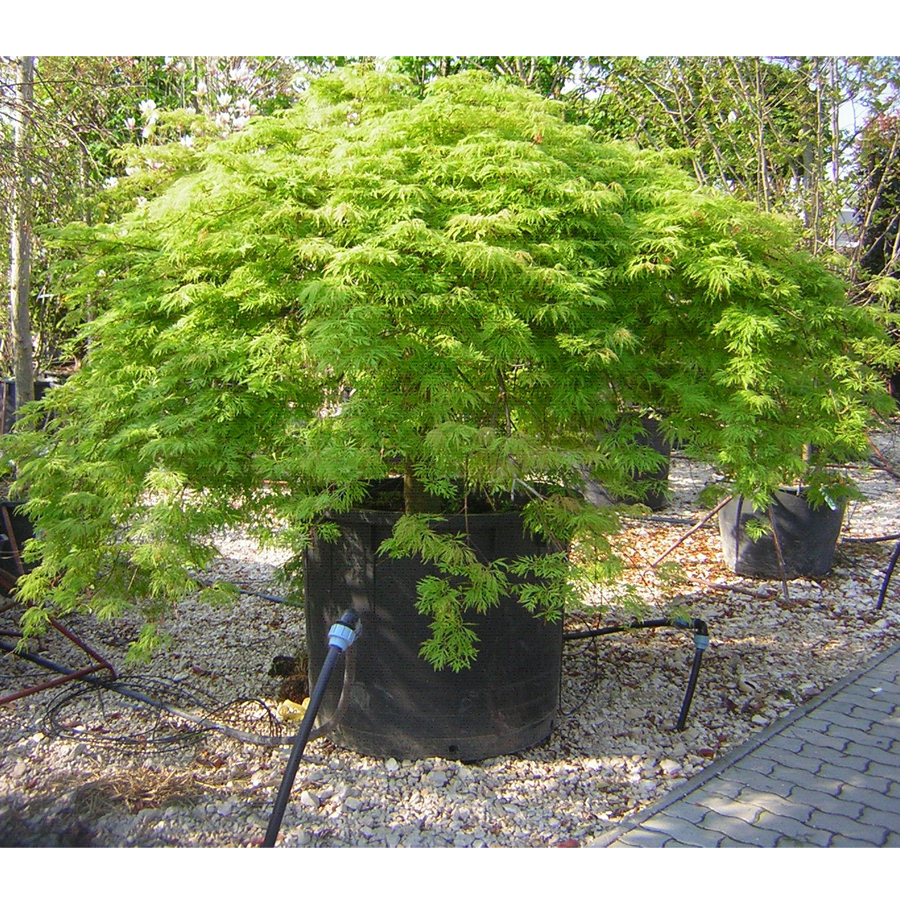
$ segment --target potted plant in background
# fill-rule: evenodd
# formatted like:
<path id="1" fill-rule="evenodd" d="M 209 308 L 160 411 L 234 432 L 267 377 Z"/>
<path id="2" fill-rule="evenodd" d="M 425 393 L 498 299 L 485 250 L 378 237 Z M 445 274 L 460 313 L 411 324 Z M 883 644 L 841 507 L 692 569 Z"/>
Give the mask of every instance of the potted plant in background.
<path id="1" fill-rule="evenodd" d="M 718 521 L 725 562 L 732 570 L 741 575 L 766 578 L 824 577 L 830 571 L 843 520 L 844 500 L 835 501 L 826 490 L 820 505 L 812 506 L 810 491 L 802 486 L 795 488 L 779 488 L 767 508 L 761 510 L 742 496 L 734 496 L 719 510 Z"/>
<path id="2" fill-rule="evenodd" d="M 90 325 L 90 354 L 78 373 L 32 409 L 33 417 L 55 412 L 46 430 L 7 438 L 37 531 L 36 568 L 21 583 L 28 629 L 37 629 L 52 609 L 86 608 L 105 616 L 135 605 L 148 615 L 135 654 L 158 645 L 165 606 L 196 589 L 218 528 L 241 525 L 306 557 L 307 624 L 313 679 L 323 623 L 351 604 L 363 619 L 355 683 L 337 741 L 377 754 L 478 757 L 522 748 L 548 734 L 555 711 L 560 670 L 561 614 L 566 604 L 619 570 L 608 539 L 617 526 L 616 507 L 598 508 L 580 497 L 586 470 L 616 496 L 636 496 L 635 473 L 649 467 L 646 450 L 622 438 L 623 410 L 660 409 L 665 437 L 732 472 L 736 489 L 762 503 L 796 466 L 793 439 L 801 433 L 838 459 L 860 454 L 870 413 L 891 402 L 867 366 L 891 351 L 873 312 L 848 306 L 839 282 L 797 248 L 789 226 L 696 184 L 671 160 L 624 144 L 603 144 L 586 128 L 565 123 L 561 105 L 472 73 L 436 81 L 421 99 L 400 76 L 349 69 L 316 81 L 299 106 L 205 149 L 194 172 L 84 245 L 86 280 L 105 257 L 107 309 Z"/>

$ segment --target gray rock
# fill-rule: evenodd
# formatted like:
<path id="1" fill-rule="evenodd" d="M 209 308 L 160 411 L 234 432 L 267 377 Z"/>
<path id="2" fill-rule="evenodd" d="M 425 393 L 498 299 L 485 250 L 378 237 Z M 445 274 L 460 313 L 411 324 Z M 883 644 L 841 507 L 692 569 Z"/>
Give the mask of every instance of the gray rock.
<path id="1" fill-rule="evenodd" d="M 448 774 L 444 771 L 439 769 L 435 769 L 427 773 L 423 780 L 428 786 L 436 788 L 442 788 L 447 784 L 449 779 Z"/>
<path id="2" fill-rule="evenodd" d="M 313 809 L 318 809 L 321 804 L 320 798 L 316 793 L 309 790 L 305 790 L 301 792 L 300 799 L 300 803 L 305 807 Z"/>

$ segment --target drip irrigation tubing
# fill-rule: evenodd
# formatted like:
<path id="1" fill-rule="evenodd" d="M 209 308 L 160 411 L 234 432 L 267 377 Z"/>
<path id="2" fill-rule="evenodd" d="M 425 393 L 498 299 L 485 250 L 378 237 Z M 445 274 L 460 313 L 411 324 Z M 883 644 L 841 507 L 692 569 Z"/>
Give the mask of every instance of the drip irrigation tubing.
<path id="1" fill-rule="evenodd" d="M 246 589 L 238 589 L 238 593 L 245 596 L 253 596 L 273 602 L 283 604 L 292 605 L 290 600 L 286 598 L 257 591 Z"/>
<path id="2" fill-rule="evenodd" d="M 899 540 L 892 554 L 881 588 L 878 600 L 875 607 L 876 610 L 880 610 L 884 603 L 890 581 L 897 563 L 900 558 L 900 542 Z"/>
<path id="3" fill-rule="evenodd" d="M 691 628 L 694 632 L 694 641 L 695 649 L 689 679 L 676 726 L 676 731 L 684 731 L 687 718 L 695 691 L 701 665 L 703 652 L 708 648 L 709 642 L 708 628 L 705 622 L 698 618 L 689 619 L 680 617 L 646 620 L 636 620 L 627 625 L 617 625 L 566 633 L 562 636 L 564 641 L 592 638 L 639 629 L 666 627 L 672 627 L 683 630 Z M 898 545 L 898 555 L 900 555 L 900 545 Z"/>
<path id="4" fill-rule="evenodd" d="M 87 683 L 91 689 L 102 689 L 109 690 L 129 699 L 137 701 L 190 722 L 200 729 L 200 733 L 215 731 L 240 742 L 269 747 L 283 746 L 291 743 L 295 738 L 254 734 L 211 720 L 208 716 L 198 715 L 173 704 L 154 698 L 145 692 L 128 687 L 121 679 L 105 678 L 89 675 L 79 677 L 79 682 Z M 345 711 L 355 673 L 353 654 L 348 654 L 348 662 L 345 672 L 341 698 L 333 718 L 311 732 L 309 739 L 324 736 L 336 726 Z M 26 651 L 18 650 L 16 646 L 0 640 L 0 649 L 14 654 L 23 659 L 66 676 L 71 676 L 76 671 Z M 88 688 L 80 686 L 55 703 L 56 708 L 82 695 Z M 241 700 L 205 711 L 214 715 L 233 706 Z M 195 705 L 203 708 L 203 702 L 198 700 Z M 146 750 L 146 742 L 141 743 Z M 168 742 L 164 738 L 161 743 Z"/>
<path id="5" fill-rule="evenodd" d="M 359 618 L 353 610 L 347 610 L 329 632 L 329 649 L 310 698 L 307 710 L 296 737 L 268 825 L 262 847 L 271 848 L 275 845 L 300 762 L 313 730 L 313 725 L 332 674 L 338 662 L 360 635 Z"/>
<path id="6" fill-rule="evenodd" d="M 238 595 L 247 596 L 255 596 L 273 602 L 281 604 L 294 605 L 289 599 L 279 596 L 255 590 L 242 588 L 237 588 Z M 232 582 L 222 581 L 208 581 L 197 577 L 197 582 L 207 588 L 212 588 L 219 584 L 229 584 Z"/>

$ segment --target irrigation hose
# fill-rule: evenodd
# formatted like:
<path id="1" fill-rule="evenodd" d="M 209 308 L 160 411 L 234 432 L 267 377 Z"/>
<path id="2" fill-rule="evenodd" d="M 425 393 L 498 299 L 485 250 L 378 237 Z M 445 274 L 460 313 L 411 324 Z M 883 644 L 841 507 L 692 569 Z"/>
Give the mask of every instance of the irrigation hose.
<path id="1" fill-rule="evenodd" d="M 266 747 L 284 746 L 295 739 L 252 734 L 209 719 L 120 684 L 116 679 L 86 674 L 77 677 L 78 681 L 115 692 L 126 698 L 140 702 L 188 721 L 205 731 L 216 731 L 232 739 L 245 743 Z M 308 739 L 313 739 L 326 735 L 339 723 L 347 707 L 355 674 L 355 657 L 351 651 L 347 656 L 341 696 L 333 718 L 312 731 Z M 22 659 L 70 678 L 77 675 L 76 670 L 69 668 L 0 640 L 0 650 L 17 655 Z"/>
<path id="2" fill-rule="evenodd" d="M 627 625 L 608 626 L 603 628 L 564 633 L 563 637 L 564 641 L 589 638 L 619 633 L 635 629 L 665 627 L 673 624 L 673 620 L 666 618 L 665 619 L 643 620 L 636 620 Z M 680 625 L 677 627 L 685 627 Z"/>
<path id="3" fill-rule="evenodd" d="M 900 556 L 900 542 L 898 542 L 891 557 L 881 588 L 878 600 L 875 609 L 880 611 L 883 605 L 891 578 Z"/>
<path id="4" fill-rule="evenodd" d="M 704 651 L 709 646 L 709 637 L 704 622 L 694 619 L 697 627 L 694 637 L 695 650 L 688 684 L 676 728 L 679 732 L 685 730 L 687 718 L 695 690 Z"/>
<path id="5" fill-rule="evenodd" d="M 597 637 L 639 629 L 665 627 L 669 626 L 681 629 L 691 628 L 695 633 L 694 638 L 695 650 L 690 674 L 678 721 L 675 729 L 683 732 L 695 691 L 703 654 L 709 643 L 708 629 L 706 623 L 698 618 L 674 617 L 670 618 L 647 620 L 636 620 L 627 625 L 619 625 L 566 633 L 563 637 L 563 641 Z M 900 545 L 898 545 L 898 555 L 900 555 Z"/>
<path id="6" fill-rule="evenodd" d="M 313 730 L 313 725 L 335 666 L 346 651 L 359 636 L 358 617 L 352 610 L 347 610 L 329 632 L 329 649 L 310 698 L 307 710 L 295 740 L 268 825 L 263 847 L 274 847 L 302 757 Z"/>

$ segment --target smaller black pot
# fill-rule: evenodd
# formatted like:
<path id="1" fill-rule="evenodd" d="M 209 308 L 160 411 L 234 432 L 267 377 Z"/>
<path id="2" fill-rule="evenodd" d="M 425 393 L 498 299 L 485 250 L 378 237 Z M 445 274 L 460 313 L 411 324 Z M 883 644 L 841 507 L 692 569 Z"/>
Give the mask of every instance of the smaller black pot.
<path id="1" fill-rule="evenodd" d="M 620 497 L 612 495 L 585 471 L 584 497 L 596 506 L 625 503 L 640 503 L 655 511 L 663 510 L 669 503 L 667 493 L 672 447 L 671 443 L 666 439 L 657 420 L 645 415 L 640 419 L 645 433 L 638 434 L 635 439 L 636 445 L 649 447 L 664 457 L 656 470 L 638 473 L 635 477 L 636 484 L 642 487 L 646 485 L 646 490 L 638 496 Z"/>
<path id="2" fill-rule="evenodd" d="M 827 575 L 832 566 L 835 548 L 842 524 L 843 506 L 833 510 L 827 506 L 815 508 L 808 505 L 801 489 L 782 489 L 776 493 L 771 506 L 776 531 L 784 560 L 786 578 L 807 577 L 817 578 Z M 747 535 L 746 526 L 751 519 L 765 523 L 769 522 L 768 512 L 759 512 L 752 503 L 741 497 L 735 497 L 719 511 L 719 529 L 726 564 L 738 575 L 765 578 L 780 578 L 782 573 L 773 535 L 769 532 L 755 541 Z"/>
<path id="3" fill-rule="evenodd" d="M 16 383 L 14 379 L 0 379 L 0 435 L 10 432 L 17 418 L 16 411 Z M 34 379 L 34 393 L 36 401 L 42 399 L 46 391 L 60 383 L 58 379 Z"/>
<path id="4" fill-rule="evenodd" d="M 21 502 L 4 500 L 0 504 L 0 594 L 8 595 L 15 585 L 19 577 L 27 572 L 32 567 L 24 563 L 22 556 L 24 542 L 35 536 L 32 523 L 20 510 Z"/>

